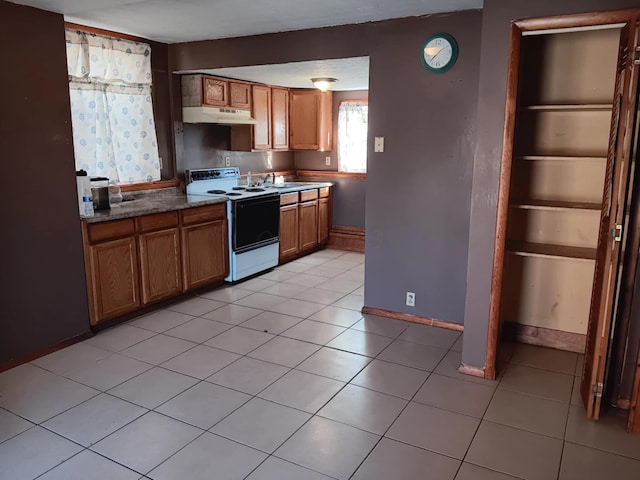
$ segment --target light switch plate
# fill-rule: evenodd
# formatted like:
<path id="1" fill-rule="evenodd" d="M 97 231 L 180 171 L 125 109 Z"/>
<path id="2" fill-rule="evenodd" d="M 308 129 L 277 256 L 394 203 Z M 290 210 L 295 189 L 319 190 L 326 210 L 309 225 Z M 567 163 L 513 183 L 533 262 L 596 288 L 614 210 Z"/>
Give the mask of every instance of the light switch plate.
<path id="1" fill-rule="evenodd" d="M 374 150 L 376 152 L 384 152 L 384 137 L 375 137 Z"/>

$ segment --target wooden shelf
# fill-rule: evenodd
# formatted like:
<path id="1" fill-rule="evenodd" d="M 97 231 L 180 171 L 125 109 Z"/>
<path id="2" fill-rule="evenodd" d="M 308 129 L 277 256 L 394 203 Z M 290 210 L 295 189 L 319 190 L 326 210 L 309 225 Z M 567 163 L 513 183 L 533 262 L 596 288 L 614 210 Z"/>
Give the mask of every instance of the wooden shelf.
<path id="1" fill-rule="evenodd" d="M 545 244 L 512 241 L 507 243 L 507 249 L 510 253 L 521 256 L 548 258 L 585 260 L 588 261 L 594 261 L 596 257 L 596 248 L 577 247 Z"/>
<path id="2" fill-rule="evenodd" d="M 601 204 L 596 203 L 578 202 L 558 201 L 526 199 L 512 199 L 510 202 L 510 206 L 514 208 L 557 211 L 568 210 L 578 210 L 601 211 Z"/>
<path id="3" fill-rule="evenodd" d="M 592 160 L 601 161 L 606 161 L 608 157 L 596 156 L 565 156 L 531 155 L 521 155 L 512 157 L 516 160 L 529 161 L 594 161 Z"/>
<path id="4" fill-rule="evenodd" d="M 527 111 L 601 111 L 612 110 L 612 104 L 567 104 L 561 105 L 546 104 L 542 105 L 528 105 L 520 106 L 520 109 Z"/>

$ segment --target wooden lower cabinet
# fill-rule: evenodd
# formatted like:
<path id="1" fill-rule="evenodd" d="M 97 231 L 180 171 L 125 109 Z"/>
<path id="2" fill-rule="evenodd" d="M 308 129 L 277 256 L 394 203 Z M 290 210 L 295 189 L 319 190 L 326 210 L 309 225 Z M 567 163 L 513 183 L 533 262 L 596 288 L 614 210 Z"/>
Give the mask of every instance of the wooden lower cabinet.
<path id="1" fill-rule="evenodd" d="M 83 223 L 83 233 L 91 325 L 136 311 L 145 305 L 175 296 L 189 289 L 223 281 L 228 274 L 229 268 L 226 204 L 217 204 L 184 210 L 91 224 Z"/>
<path id="2" fill-rule="evenodd" d="M 141 234 L 138 238 L 140 261 L 140 270 L 142 301 L 145 304 L 160 300 L 180 293 L 183 289 L 181 270 L 181 254 L 179 230 L 177 227 L 159 231 Z"/>
<path id="3" fill-rule="evenodd" d="M 305 251 L 310 250 L 316 247 L 318 243 L 318 201 L 316 200 L 301 203 L 298 205 L 299 227 L 299 251 Z"/>
<path id="4" fill-rule="evenodd" d="M 92 280 L 92 296 L 94 300 L 92 307 L 92 323 L 110 319 L 136 310 L 140 305 L 138 285 L 138 264 L 135 237 L 128 237 L 96 244 L 90 247 L 90 269 Z"/>
<path id="5" fill-rule="evenodd" d="M 298 252 L 298 203 L 293 204 L 280 207 L 280 229 L 279 238 L 280 248 L 279 253 L 281 259 L 284 259 L 295 256 Z"/>
<path id="6" fill-rule="evenodd" d="M 222 280 L 228 275 L 227 223 L 225 219 L 221 219 L 205 223 L 182 227 L 183 268 L 185 290 Z"/>
<path id="7" fill-rule="evenodd" d="M 328 242 L 330 225 L 330 200 L 327 196 L 327 198 L 320 198 L 318 201 L 318 244 L 323 245 Z"/>

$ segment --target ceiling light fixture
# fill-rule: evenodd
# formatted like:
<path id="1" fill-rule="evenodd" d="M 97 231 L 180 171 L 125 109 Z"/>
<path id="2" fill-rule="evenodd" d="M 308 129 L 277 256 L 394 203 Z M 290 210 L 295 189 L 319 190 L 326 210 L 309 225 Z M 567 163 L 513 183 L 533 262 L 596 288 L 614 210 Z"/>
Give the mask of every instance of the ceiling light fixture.
<path id="1" fill-rule="evenodd" d="M 328 91 L 338 79 L 334 78 L 326 77 L 320 77 L 318 78 L 312 78 L 311 81 L 316 88 L 324 92 Z"/>

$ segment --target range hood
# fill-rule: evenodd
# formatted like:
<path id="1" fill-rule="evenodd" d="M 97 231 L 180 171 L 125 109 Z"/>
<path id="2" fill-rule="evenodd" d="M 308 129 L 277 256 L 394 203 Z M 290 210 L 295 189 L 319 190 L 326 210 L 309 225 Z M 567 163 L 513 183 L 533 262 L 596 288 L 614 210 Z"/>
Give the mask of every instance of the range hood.
<path id="1" fill-rule="evenodd" d="M 250 111 L 237 109 L 200 106 L 198 107 L 183 107 L 183 123 L 203 123 L 227 125 L 254 125 L 258 122 L 251 117 Z"/>

